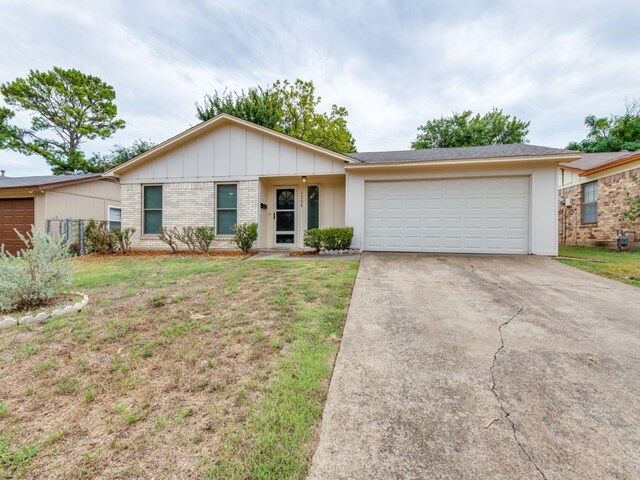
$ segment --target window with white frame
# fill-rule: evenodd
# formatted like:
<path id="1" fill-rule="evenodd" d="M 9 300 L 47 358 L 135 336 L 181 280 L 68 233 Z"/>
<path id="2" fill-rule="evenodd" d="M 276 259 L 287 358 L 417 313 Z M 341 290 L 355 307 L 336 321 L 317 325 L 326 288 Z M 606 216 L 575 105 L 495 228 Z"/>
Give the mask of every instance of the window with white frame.
<path id="1" fill-rule="evenodd" d="M 110 230 L 121 229 L 121 207 L 116 207 L 108 206 L 108 225 Z"/>
<path id="2" fill-rule="evenodd" d="M 593 181 L 582 185 L 582 223 L 584 224 L 597 223 L 598 219 L 598 181 Z"/>
<path id="3" fill-rule="evenodd" d="M 163 189 L 162 185 L 145 185 L 143 192 L 143 235 L 158 234 L 162 225 Z"/>
<path id="4" fill-rule="evenodd" d="M 216 188 L 216 235 L 233 235 L 234 231 L 233 227 L 237 224 L 237 184 L 218 184 Z"/>

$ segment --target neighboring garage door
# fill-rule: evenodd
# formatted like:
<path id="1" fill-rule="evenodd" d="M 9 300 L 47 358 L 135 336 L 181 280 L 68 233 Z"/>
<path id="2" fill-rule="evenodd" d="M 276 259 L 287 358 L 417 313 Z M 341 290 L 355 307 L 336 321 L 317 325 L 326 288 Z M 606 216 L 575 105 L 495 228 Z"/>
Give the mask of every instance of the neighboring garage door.
<path id="1" fill-rule="evenodd" d="M 375 251 L 396 251 L 523 254 L 529 253 L 529 212 L 530 180 L 528 176 L 516 177 L 498 177 L 381 182 L 367 182 L 365 188 L 365 249 Z"/>
<path id="2" fill-rule="evenodd" d="M 15 255 L 20 249 L 24 248 L 24 244 L 19 238 L 14 230 L 17 229 L 22 233 L 29 231 L 34 222 L 34 198 L 27 198 L 23 199 L 0 199 L 0 244 L 4 244 L 5 250 Z"/>

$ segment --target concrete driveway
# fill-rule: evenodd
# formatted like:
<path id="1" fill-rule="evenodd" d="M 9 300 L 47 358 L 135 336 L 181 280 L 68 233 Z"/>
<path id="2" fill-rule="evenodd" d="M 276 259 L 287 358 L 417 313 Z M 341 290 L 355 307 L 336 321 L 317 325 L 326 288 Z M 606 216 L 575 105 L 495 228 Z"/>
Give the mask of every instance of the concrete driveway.
<path id="1" fill-rule="evenodd" d="M 309 475 L 311 479 L 619 479 L 640 479 L 640 289 L 591 275 L 547 258 L 524 256 L 451 256 L 364 253 L 325 410 L 319 443 Z"/>

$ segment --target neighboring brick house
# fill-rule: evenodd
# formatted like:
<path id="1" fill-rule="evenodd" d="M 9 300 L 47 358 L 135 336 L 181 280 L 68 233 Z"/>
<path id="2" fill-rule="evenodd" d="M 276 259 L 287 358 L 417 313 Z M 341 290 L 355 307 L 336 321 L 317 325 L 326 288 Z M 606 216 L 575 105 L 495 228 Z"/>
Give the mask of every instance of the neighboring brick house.
<path id="1" fill-rule="evenodd" d="M 640 152 L 606 152 L 604 153 L 585 153 L 581 159 L 568 163 L 559 163 L 559 241 L 561 245 L 577 245 L 581 246 L 600 245 L 615 246 L 618 230 L 624 230 L 632 244 L 640 245 L 640 221 L 632 225 L 622 213 L 627 206 L 628 195 L 640 196 Z"/>

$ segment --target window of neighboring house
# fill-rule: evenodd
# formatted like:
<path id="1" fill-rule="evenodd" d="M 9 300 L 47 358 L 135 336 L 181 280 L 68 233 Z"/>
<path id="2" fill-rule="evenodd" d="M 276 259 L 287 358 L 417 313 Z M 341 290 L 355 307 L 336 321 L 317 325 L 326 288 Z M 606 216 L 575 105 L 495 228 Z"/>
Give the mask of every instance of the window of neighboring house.
<path id="1" fill-rule="evenodd" d="M 218 184 L 216 191 L 216 235 L 234 235 L 233 226 L 237 224 L 237 184 Z"/>
<path id="2" fill-rule="evenodd" d="M 307 211 L 307 229 L 320 228 L 319 218 L 320 219 L 320 186 L 308 186 Z"/>
<path id="3" fill-rule="evenodd" d="M 597 223 L 598 219 L 598 182 L 596 181 L 583 184 L 582 189 L 582 224 Z"/>
<path id="4" fill-rule="evenodd" d="M 113 207 L 109 206 L 108 209 L 108 225 L 110 230 L 117 229 L 121 229 L 121 208 L 117 207 Z"/>
<path id="5" fill-rule="evenodd" d="M 162 223 L 162 211 L 163 187 L 160 185 L 150 185 L 148 186 L 144 186 L 143 195 L 143 233 L 147 235 L 155 234 L 159 233 Z"/>

